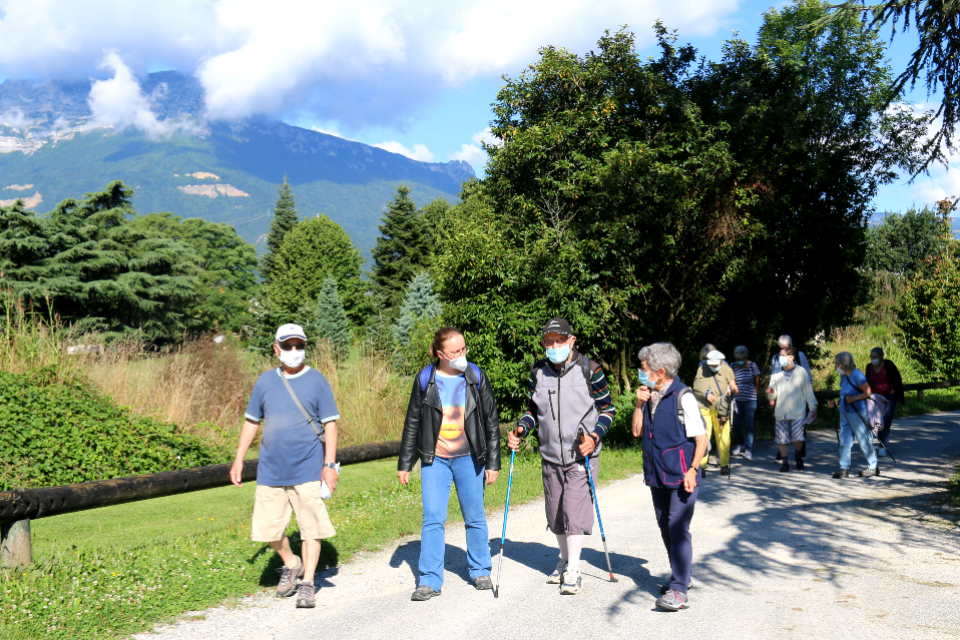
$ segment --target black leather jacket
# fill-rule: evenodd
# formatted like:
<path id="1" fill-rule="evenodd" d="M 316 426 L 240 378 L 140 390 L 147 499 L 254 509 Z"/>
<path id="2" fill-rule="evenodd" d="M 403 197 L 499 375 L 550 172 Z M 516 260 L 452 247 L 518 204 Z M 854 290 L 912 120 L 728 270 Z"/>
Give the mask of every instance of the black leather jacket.
<path id="1" fill-rule="evenodd" d="M 405 420 L 398 463 L 398 471 L 411 471 L 419 455 L 422 464 L 433 464 L 442 418 L 441 402 L 435 381 L 436 369 L 435 363 L 430 370 L 429 381 L 425 390 L 421 392 L 420 375 L 415 376 Z M 473 456 L 480 462 L 484 462 L 486 470 L 500 470 L 500 440 L 498 411 L 489 378 L 480 370 L 479 381 L 472 367 L 468 367 L 464 373 L 467 384 L 464 428 Z"/>

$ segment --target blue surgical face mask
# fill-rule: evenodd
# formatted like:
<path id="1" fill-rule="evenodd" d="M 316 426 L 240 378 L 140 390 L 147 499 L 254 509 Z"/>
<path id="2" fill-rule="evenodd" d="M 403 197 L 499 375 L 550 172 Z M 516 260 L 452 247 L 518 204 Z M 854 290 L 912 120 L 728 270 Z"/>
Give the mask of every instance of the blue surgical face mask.
<path id="1" fill-rule="evenodd" d="M 638 378 L 641 384 L 651 389 L 655 389 L 656 383 L 650 379 L 647 372 L 641 369 L 638 373 Z"/>
<path id="2" fill-rule="evenodd" d="M 789 361 L 787 356 L 780 355 L 779 358 L 779 363 L 781 367 L 784 367 L 788 365 Z"/>
<path id="3" fill-rule="evenodd" d="M 560 364 L 566 362 L 570 356 L 571 348 L 568 344 L 563 346 L 555 348 L 546 348 L 546 354 L 549 360 L 554 364 Z"/>

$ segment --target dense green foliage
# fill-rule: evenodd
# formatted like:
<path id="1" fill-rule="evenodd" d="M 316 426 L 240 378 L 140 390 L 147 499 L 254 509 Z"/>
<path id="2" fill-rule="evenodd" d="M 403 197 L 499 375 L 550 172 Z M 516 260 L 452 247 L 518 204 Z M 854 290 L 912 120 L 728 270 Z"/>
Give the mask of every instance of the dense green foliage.
<path id="1" fill-rule="evenodd" d="M 258 290 L 257 275 L 258 260 L 255 247 L 244 241 L 230 225 L 210 222 L 197 218 L 183 219 L 168 212 L 134 216 L 131 225 L 135 228 L 153 229 L 161 236 L 170 238 L 190 248 L 194 251 L 197 280 L 194 303 L 189 311 L 191 317 L 190 326 L 203 331 L 209 330 L 238 332 L 251 321 L 248 312 L 251 300 Z"/>
<path id="2" fill-rule="evenodd" d="M 950 220 L 942 214 L 925 207 L 919 211 L 913 208 L 902 214 L 886 214 L 882 223 L 870 227 L 867 237 L 867 247 L 865 265 L 870 269 L 876 271 L 885 271 L 895 274 L 908 277 L 912 276 L 928 258 L 941 254 L 948 246 L 952 234 L 950 230 Z"/>
<path id="3" fill-rule="evenodd" d="M 130 202 L 133 193 L 119 181 L 113 181 L 103 192 L 86 194 L 84 200 L 64 199 L 47 217 L 25 211 L 19 201 L 12 206 L 0 208 L 0 284 L 39 307 L 85 329 L 103 331 L 107 337 L 137 333 L 150 340 L 162 340 L 178 336 L 191 327 L 190 311 L 195 307 L 197 290 L 202 286 L 197 277 L 197 257 L 189 247 L 146 225 L 131 225 L 129 218 L 135 213 Z"/>
<path id="4" fill-rule="evenodd" d="M 946 252 L 933 258 L 909 280 L 900 300 L 898 312 L 898 325 L 902 333 L 906 348 L 917 361 L 928 370 L 944 378 L 960 378 L 960 246 L 954 241 Z"/>
<path id="5" fill-rule="evenodd" d="M 779 12 L 769 11 L 756 48 L 738 40 L 727 43 L 721 62 L 698 64 L 692 47 L 676 48 L 668 32 L 658 26 L 662 57 L 645 62 L 635 53 L 632 35 L 622 32 L 601 38 L 596 51 L 582 58 L 555 48 L 542 49 L 540 60 L 518 78 L 509 79 L 498 95 L 492 130 L 503 146 L 490 148 L 486 179 L 464 188 L 462 203 L 444 217 L 436 277 L 447 320 L 465 330 L 478 362 L 486 368 L 501 399 L 519 401 L 527 367 L 540 350 L 538 329 L 551 315 L 570 317 L 583 349 L 623 380 L 634 366 L 633 355 L 642 344 L 668 339 L 688 354 L 706 342 L 744 344 L 760 355 L 779 332 L 802 338 L 847 322 L 861 297 L 865 224 L 877 186 L 895 178 L 894 167 L 915 162 L 915 143 L 925 127 L 904 111 L 885 109 L 883 44 L 853 20 L 816 33 L 803 27 L 826 8 L 817 2 L 805 2 Z"/>
<path id="6" fill-rule="evenodd" d="M 335 359 L 342 360 L 348 355 L 351 339 L 348 320 L 344 308 L 337 291 L 337 282 L 331 274 L 324 280 L 321 290 L 316 299 L 315 311 L 312 326 L 316 339 L 326 340 L 330 343 Z"/>
<path id="7" fill-rule="evenodd" d="M 270 229 L 266 238 L 266 251 L 262 259 L 261 274 L 265 283 L 271 282 L 276 268 L 277 256 L 282 246 L 284 238 L 289 231 L 296 225 L 299 219 L 292 190 L 285 175 L 284 180 L 279 190 L 279 194 L 270 223 Z"/>
<path id="8" fill-rule="evenodd" d="M 410 284 L 399 312 L 399 316 L 393 328 L 397 347 L 397 354 L 395 361 L 399 369 L 406 373 L 411 373 L 419 370 L 431 361 L 429 350 L 434 334 L 439 327 L 439 318 L 442 313 L 442 308 L 436 296 L 431 278 L 427 272 L 421 272 L 414 277 Z"/>
<path id="9" fill-rule="evenodd" d="M 4 490 L 24 487 L 61 485 L 213 464 L 225 461 L 225 456 L 194 437 L 178 433 L 175 426 L 144 418 L 139 418 L 82 382 L 53 383 L 54 372 L 41 370 L 32 375 L 15 375 L 0 371 L 0 459 L 3 473 L 0 487 Z"/>
<path id="10" fill-rule="evenodd" d="M 343 229 L 324 214 L 300 222 L 285 235 L 283 244 L 276 256 L 274 276 L 270 284 L 264 287 L 271 304 L 287 314 L 297 314 L 304 308 L 312 309 L 327 277 L 332 276 L 336 280 L 339 295 L 348 316 L 355 323 L 362 323 L 369 309 L 360 275 L 363 258 Z M 302 314 L 301 322 L 308 319 L 313 313 Z"/>
<path id="11" fill-rule="evenodd" d="M 374 285 L 374 293 L 381 305 L 389 309 L 396 309 L 402 304 L 404 293 L 408 285 L 417 273 L 429 267 L 433 253 L 430 243 L 432 233 L 409 196 L 410 189 L 402 184 L 397 190 L 394 200 L 389 205 L 379 228 L 380 234 L 371 253 L 373 261 L 370 277 Z M 435 218 L 442 206 L 429 209 L 431 218 Z"/>

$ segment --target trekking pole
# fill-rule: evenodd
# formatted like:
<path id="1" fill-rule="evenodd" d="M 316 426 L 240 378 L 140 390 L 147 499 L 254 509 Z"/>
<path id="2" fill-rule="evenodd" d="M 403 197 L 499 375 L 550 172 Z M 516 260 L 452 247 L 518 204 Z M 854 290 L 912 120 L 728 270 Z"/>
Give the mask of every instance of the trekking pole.
<path id="1" fill-rule="evenodd" d="M 494 589 L 494 597 L 499 598 L 499 587 L 502 568 L 503 552 L 505 541 L 506 530 L 512 483 L 516 450 L 511 450 L 510 468 L 508 482 L 504 512 L 502 532 L 499 554 L 498 568 L 496 585 Z"/>
<path id="2" fill-rule="evenodd" d="M 585 456 L 585 462 L 589 484 L 598 521 L 610 578 L 610 582 L 618 582 L 612 571 L 608 550 L 598 504 L 597 497 L 592 477 L 591 469 L 589 460 L 589 456 Z M 581 427 L 579 430 L 580 439 L 582 443 L 586 435 Z"/>

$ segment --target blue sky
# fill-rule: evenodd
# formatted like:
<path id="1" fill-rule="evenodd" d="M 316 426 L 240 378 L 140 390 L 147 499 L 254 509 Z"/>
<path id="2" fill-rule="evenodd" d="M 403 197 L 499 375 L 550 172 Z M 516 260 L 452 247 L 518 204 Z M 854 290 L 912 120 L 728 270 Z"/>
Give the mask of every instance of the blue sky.
<path id="1" fill-rule="evenodd" d="M 484 158 L 478 143 L 491 118 L 490 103 L 494 101 L 503 74 L 516 75 L 535 59 L 538 46 L 561 46 L 582 54 L 591 49 L 604 29 L 627 25 L 636 33 L 641 54 L 656 55 L 650 26 L 658 18 L 710 59 L 718 59 L 723 42 L 735 32 L 752 43 L 770 0 L 555 0 L 549 4 L 526 0 L 409 0 L 402 4 L 381 0 L 338 3 L 315 0 L 144 0 L 123 0 L 0 0 L 0 78 L 131 78 L 154 70 L 171 69 L 196 74 L 204 86 L 210 118 L 240 118 L 261 113 L 433 162 L 466 159 L 481 173 Z M 930 177 L 883 187 L 875 203 L 879 210 L 897 211 L 960 192 L 960 177 L 936 167 Z M 121 102 L 106 106 L 109 113 L 140 123 L 150 102 L 132 86 L 102 87 L 102 99 Z M 913 33 L 897 36 L 889 53 L 895 70 L 902 68 L 915 42 Z M 928 101 L 922 87 L 908 97 L 917 104 Z"/>

